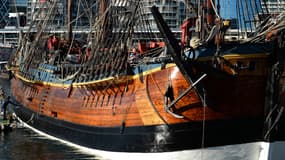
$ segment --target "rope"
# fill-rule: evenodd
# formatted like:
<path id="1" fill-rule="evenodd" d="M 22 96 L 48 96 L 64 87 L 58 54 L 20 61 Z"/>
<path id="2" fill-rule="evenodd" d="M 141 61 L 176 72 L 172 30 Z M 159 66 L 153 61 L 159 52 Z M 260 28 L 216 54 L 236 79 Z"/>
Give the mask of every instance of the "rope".
<path id="1" fill-rule="evenodd" d="M 39 45 L 38 45 L 43 32 L 47 25 L 49 20 L 53 17 L 51 16 L 55 9 L 55 7 L 57 3 L 57 1 L 54 1 L 51 6 L 44 18 L 43 21 L 39 22 L 38 21 L 37 28 L 41 30 L 39 30 L 38 29 L 37 34 L 33 41 L 33 42 L 29 47 L 29 43 L 31 43 L 27 40 L 27 36 L 26 35 L 24 41 L 21 45 L 25 45 L 26 49 L 27 57 L 23 57 L 25 58 L 23 62 L 23 64 L 27 67 L 23 67 L 22 70 L 23 72 L 23 68 L 25 70 L 29 68 L 34 61 L 35 64 L 35 58 L 39 57 L 34 54 L 38 53 L 34 51 L 37 50 Z M 32 31 L 31 30 L 36 21 L 33 21 L 33 22 L 30 26 L 28 30 L 28 33 Z M 36 15 L 40 15 L 41 10 L 38 10 L 40 11 L 36 13 Z M 19 46 L 21 47 L 23 46 Z"/>
<path id="2" fill-rule="evenodd" d="M 218 13 L 217 9 L 214 4 L 213 1 L 214 0 L 210 0 L 211 4 L 216 15 L 220 20 L 220 15 Z"/>
<path id="3" fill-rule="evenodd" d="M 204 159 L 203 155 L 204 157 L 203 152 L 205 150 L 203 150 L 205 147 L 205 130 L 206 116 L 206 93 L 204 89 L 203 88 L 204 94 L 203 109 L 203 118 L 202 127 L 202 131 L 201 146 L 202 150 L 201 151 L 201 158 L 202 160 Z"/>
<path id="4" fill-rule="evenodd" d="M 73 46 L 73 43 L 75 38 L 75 34 L 73 34 L 71 41 L 71 43 L 68 50 L 67 54 L 69 54 Z M 80 5 L 78 5 L 77 12 L 77 17 L 76 15 L 77 18 L 75 20 L 75 27 L 77 27 L 78 20 L 77 22 L 78 18 L 79 12 L 79 9 Z M 80 4 L 81 2 L 81 0 L 78 2 Z M 73 22 L 69 22 L 71 23 L 67 25 L 69 25 Z"/>
<path id="5" fill-rule="evenodd" d="M 282 115 L 284 110 L 284 106 L 282 106 L 279 111 L 277 116 L 274 122 L 268 130 L 265 135 L 264 138 L 267 139 L 272 130 L 277 124 L 279 121 Z"/>
<path id="6" fill-rule="evenodd" d="M 28 121 L 24 122 L 27 123 L 28 123 L 32 121 L 34 117 L 34 113 L 33 113 Z"/>
<path id="7" fill-rule="evenodd" d="M 261 24 L 264 26 L 260 26 L 260 29 L 256 36 L 251 38 L 246 39 L 244 43 L 250 42 L 249 43 L 259 42 L 263 40 L 265 40 L 265 35 L 269 32 L 274 30 L 278 33 L 284 31 L 285 29 L 285 13 L 281 13 L 273 19 L 274 18 L 270 18 L 267 22 L 266 24 Z"/>

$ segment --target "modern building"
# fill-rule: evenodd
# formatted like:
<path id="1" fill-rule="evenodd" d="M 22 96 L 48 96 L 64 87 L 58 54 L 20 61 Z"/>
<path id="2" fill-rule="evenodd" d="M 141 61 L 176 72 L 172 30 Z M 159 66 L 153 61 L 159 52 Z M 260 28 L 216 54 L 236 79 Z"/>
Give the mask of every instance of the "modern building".
<path id="1" fill-rule="evenodd" d="M 164 19 L 168 25 L 173 31 L 177 31 L 180 30 L 180 26 L 185 18 L 186 18 L 190 4 L 190 0 L 183 1 L 175 0 L 144 0 L 143 3 L 145 9 L 146 17 L 149 21 L 152 29 L 157 29 L 155 21 L 153 17 L 152 16 L 150 9 L 153 5 L 157 6 Z"/>
<path id="2" fill-rule="evenodd" d="M 4 28 L 8 22 L 9 17 L 10 7 L 9 8 L 10 4 L 10 0 L 0 0 L 0 28 Z"/>
<path id="3" fill-rule="evenodd" d="M 27 0 L 0 0 L 0 28 L 3 28 L 7 26 L 16 25 L 16 24 L 15 20 L 18 15 L 16 14 L 22 15 L 22 17 L 25 16 L 26 12 L 27 4 Z M 25 25 L 25 17 L 23 20 L 23 18 L 20 20 L 22 25 Z"/>
<path id="4" fill-rule="evenodd" d="M 27 0 L 10 0 L 10 6 L 11 12 L 15 13 L 18 12 L 22 13 L 26 13 L 27 5 Z"/>
<path id="5" fill-rule="evenodd" d="M 274 14 L 282 12 L 285 12 L 285 0 L 263 0 L 262 2 L 261 0 L 262 6 L 264 9 L 268 9 L 268 11 L 270 14 Z"/>
<path id="6" fill-rule="evenodd" d="M 17 35 L 18 30 L 16 29 L 20 24 L 20 26 L 24 26 L 25 24 L 26 0 L 0 0 L 0 44 L 3 46 L 8 46 L 16 44 L 18 40 Z"/>
<path id="7" fill-rule="evenodd" d="M 50 17 L 50 21 L 49 24 L 53 24 L 54 26 L 58 28 L 63 26 L 64 24 L 65 26 L 68 11 L 67 10 L 67 0 L 58 0 L 55 5 L 52 13 L 48 13 L 52 7 L 54 1 L 46 0 L 27 0 L 27 24 L 29 25 L 32 23 L 37 22 L 41 22 L 47 18 L 48 17 Z M 77 18 L 76 21 L 73 21 L 71 25 L 82 26 L 89 24 L 89 19 L 85 16 L 84 12 L 86 11 L 87 4 L 93 2 L 94 4 L 94 0 L 85 1 L 84 4 L 79 0 L 74 0 L 72 1 L 73 5 L 71 13 L 74 20 L 78 13 L 80 16 L 81 14 L 80 18 Z M 82 3 L 80 7 L 78 12 L 78 7 L 75 7 L 80 2 Z M 46 15 L 51 14 L 48 16 Z"/>
<path id="8" fill-rule="evenodd" d="M 189 11 L 190 2 L 197 2 L 194 0 L 188 0 L 184 1 L 174 0 L 143 0 L 142 2 L 145 7 L 144 8 L 146 13 L 145 18 L 150 21 L 151 28 L 155 30 L 157 29 L 155 22 L 150 11 L 150 9 L 153 5 L 157 6 L 171 29 L 175 31 L 180 31 L 180 26 L 187 15 Z M 27 23 L 28 25 L 35 21 L 43 21 L 48 13 L 48 11 L 51 7 L 51 1 L 45 0 L 27 0 Z M 52 23 L 56 26 L 60 27 L 64 25 L 66 21 L 64 17 L 66 17 L 67 13 L 67 4 L 66 0 L 59 0 L 57 3 L 57 8 L 53 14 L 54 18 Z M 89 25 L 89 17 L 82 15 L 76 22 L 74 21 L 73 25 L 80 26 L 84 26 Z M 77 7 L 74 7 L 73 6 L 72 17 L 76 17 L 76 14 L 78 14 Z M 80 1 L 78 0 L 72 0 L 74 6 Z M 83 5 L 79 10 L 79 14 L 84 11 Z M 89 0 L 90 3 L 95 0 Z M 41 9 L 41 12 L 37 14 L 34 14 L 40 11 Z"/>
<path id="9" fill-rule="evenodd" d="M 41 23 L 42 22 L 49 16 L 46 15 L 51 14 L 51 16 L 54 16 L 54 19 L 50 20 L 56 25 L 62 25 L 64 22 L 64 2 L 61 1 L 57 3 L 54 7 L 55 8 L 54 12 L 49 13 L 49 10 L 53 7 L 52 4 L 53 1 L 45 0 L 27 0 L 27 15 L 26 13 L 27 19 L 27 25 L 30 25 L 35 22 Z"/>

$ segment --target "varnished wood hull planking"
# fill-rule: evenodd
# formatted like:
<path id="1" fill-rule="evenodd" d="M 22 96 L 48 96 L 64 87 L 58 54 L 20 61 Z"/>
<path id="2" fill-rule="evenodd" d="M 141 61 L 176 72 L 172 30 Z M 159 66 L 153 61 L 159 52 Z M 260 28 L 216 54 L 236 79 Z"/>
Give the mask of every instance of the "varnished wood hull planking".
<path id="1" fill-rule="evenodd" d="M 85 86 L 77 86 L 72 88 L 72 93 L 68 97 L 71 88 L 65 88 L 46 85 L 26 83 L 17 78 L 12 80 L 12 92 L 17 101 L 34 111 L 44 115 L 79 124 L 102 127 L 119 126 L 124 121 L 127 126 L 144 126 L 162 124 L 168 123 L 166 124 L 185 122 L 190 120 L 195 121 L 199 121 L 203 119 L 202 113 L 203 109 L 199 99 L 194 90 L 193 90 L 186 96 L 179 101 L 175 106 L 177 110 L 186 110 L 180 113 L 186 117 L 183 119 L 178 119 L 165 112 L 164 105 L 164 95 L 168 85 L 172 85 L 174 89 L 174 95 L 176 97 L 189 86 L 188 85 L 183 77 L 176 67 L 172 67 L 167 69 L 144 76 L 142 80 L 138 78 L 119 84 L 112 86 L 111 83 L 104 86 L 100 86 L 89 84 Z M 213 119 L 215 117 L 224 117 L 216 112 L 212 112 L 208 107 L 206 113 L 210 112 L 209 119 Z M 169 78 L 172 74 L 177 74 L 170 81 Z"/>
<path id="2" fill-rule="evenodd" d="M 16 110 L 17 114 L 24 120 L 28 121 L 32 116 L 34 119 L 31 125 L 50 134 L 73 142 L 82 145 L 98 149 L 115 151 L 148 152 L 166 151 L 196 148 L 201 147 L 202 132 L 207 131 L 208 141 L 205 146 L 213 146 L 254 141 L 262 139 L 264 100 L 265 92 L 265 86 L 267 71 L 264 66 L 267 65 L 266 57 L 255 59 L 252 57 L 241 60 L 245 62 L 256 61 L 256 69 L 249 71 L 242 71 L 238 77 L 234 78 L 225 78 L 221 79 L 210 73 L 202 83 L 207 93 L 207 106 L 204 107 L 197 94 L 196 90 L 192 90 L 175 105 L 175 113 L 183 115 L 182 119 L 176 118 L 165 111 L 164 104 L 164 95 L 169 85 L 173 87 L 174 98 L 176 97 L 189 87 L 183 76 L 175 66 L 171 66 L 164 69 L 149 73 L 142 76 L 134 76 L 126 81 L 121 81 L 118 83 L 112 83 L 112 80 L 97 84 L 92 83 L 60 87 L 59 85 L 36 83 L 31 83 L 16 76 L 11 82 L 12 93 L 16 101 L 24 106 Z M 153 141 L 158 134 L 165 134 L 170 133 L 170 138 L 164 140 L 163 145 Z M 86 135 L 94 137 L 92 141 L 84 140 Z M 251 131 L 241 134 L 236 132 L 239 130 L 246 130 Z M 205 129 L 202 124 L 203 120 L 207 124 Z M 160 127 L 168 129 L 161 131 Z M 132 131 L 130 136 L 126 131 Z M 57 131 L 62 127 L 64 131 Z M 136 146 L 141 143 L 144 146 Z M 72 137 L 76 134 L 79 137 Z M 224 140 L 217 140 L 219 137 Z M 229 61 L 235 62 L 235 59 Z M 113 142 L 113 146 L 109 146 Z"/>
<path id="3" fill-rule="evenodd" d="M 237 72 L 232 70 L 228 65 L 222 64 L 220 67 L 229 74 L 233 77 L 220 77 L 213 74 L 209 74 L 207 78 L 203 81 L 203 85 L 206 89 L 208 101 L 207 102 L 207 106 L 219 112 L 223 112 L 232 117 L 242 117 L 263 116 L 264 112 L 266 92 L 267 81 L 270 70 L 270 62 L 268 54 L 255 54 L 251 55 L 230 55 L 224 57 L 233 65 L 241 65 L 245 67 L 245 69 L 242 69 Z M 254 64 L 252 68 L 248 68 L 250 63 Z"/>

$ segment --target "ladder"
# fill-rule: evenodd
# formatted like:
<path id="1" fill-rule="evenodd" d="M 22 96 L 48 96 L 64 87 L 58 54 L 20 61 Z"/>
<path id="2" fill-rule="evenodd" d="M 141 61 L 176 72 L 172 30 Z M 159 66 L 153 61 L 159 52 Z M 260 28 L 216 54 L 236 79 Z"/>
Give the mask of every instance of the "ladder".
<path id="1" fill-rule="evenodd" d="M 45 105 L 47 101 L 49 93 L 50 93 L 50 86 L 48 86 L 42 90 L 44 91 L 42 92 L 40 101 L 39 106 L 38 116 L 41 116 L 42 115 L 45 108 Z"/>

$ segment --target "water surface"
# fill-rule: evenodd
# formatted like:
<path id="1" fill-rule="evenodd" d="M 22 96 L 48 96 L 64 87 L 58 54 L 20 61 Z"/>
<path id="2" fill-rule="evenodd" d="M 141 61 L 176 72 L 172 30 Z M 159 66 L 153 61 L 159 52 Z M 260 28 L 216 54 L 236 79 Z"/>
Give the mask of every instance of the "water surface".
<path id="1" fill-rule="evenodd" d="M 82 153 L 77 149 L 70 146 L 64 144 L 60 142 L 48 139 L 46 137 L 42 136 L 27 128 L 17 128 L 10 132 L 6 133 L 2 132 L 0 136 L 0 160 L 74 160 L 97 159 L 95 156 Z"/>

